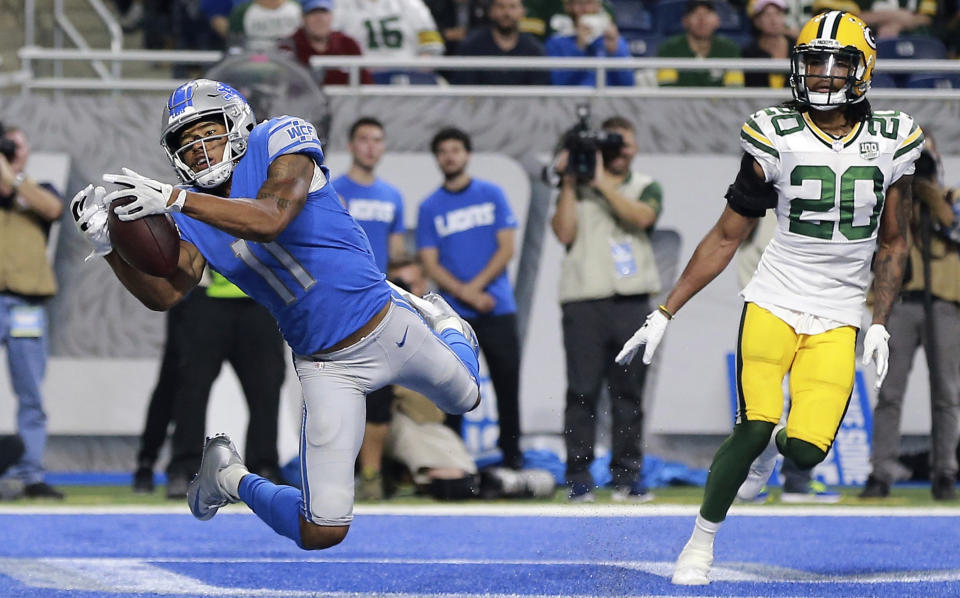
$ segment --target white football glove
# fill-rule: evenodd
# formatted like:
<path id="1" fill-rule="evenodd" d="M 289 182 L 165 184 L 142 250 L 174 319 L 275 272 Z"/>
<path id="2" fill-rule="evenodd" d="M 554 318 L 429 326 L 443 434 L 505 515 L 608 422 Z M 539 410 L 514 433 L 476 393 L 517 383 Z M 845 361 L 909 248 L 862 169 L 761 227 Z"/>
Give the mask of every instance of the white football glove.
<path id="1" fill-rule="evenodd" d="M 96 256 L 103 256 L 108 254 L 113 250 L 108 227 L 108 207 L 109 203 L 105 201 L 106 191 L 103 187 L 90 184 L 74 196 L 70 203 L 70 210 L 78 229 L 93 246 L 93 252 L 86 257 L 86 261 Z"/>
<path id="2" fill-rule="evenodd" d="M 862 363 L 865 367 L 872 361 L 876 362 L 877 379 L 875 383 L 875 388 L 880 389 L 888 370 L 888 362 L 889 354 L 888 341 L 890 336 L 885 327 L 881 324 L 874 324 L 870 326 L 865 335 L 863 343 L 864 350 L 862 359 Z"/>
<path id="3" fill-rule="evenodd" d="M 637 330 L 625 344 L 614 360 L 619 364 L 628 365 L 633 359 L 641 345 L 646 345 L 642 359 L 643 363 L 648 365 L 652 362 L 653 356 L 662 339 L 669 320 L 658 308 L 648 315 L 643 326 Z"/>
<path id="4" fill-rule="evenodd" d="M 127 168 L 122 168 L 123 174 L 104 174 L 102 178 L 105 182 L 117 184 L 124 187 L 107 195 L 105 199 L 108 204 L 117 199 L 133 196 L 136 200 L 124 206 L 118 206 L 114 211 L 122 222 L 138 219 L 149 215 L 180 211 L 186 198 L 186 190 L 176 188 L 172 185 L 147 178 Z M 171 196 L 177 193 L 176 199 L 170 203 Z"/>

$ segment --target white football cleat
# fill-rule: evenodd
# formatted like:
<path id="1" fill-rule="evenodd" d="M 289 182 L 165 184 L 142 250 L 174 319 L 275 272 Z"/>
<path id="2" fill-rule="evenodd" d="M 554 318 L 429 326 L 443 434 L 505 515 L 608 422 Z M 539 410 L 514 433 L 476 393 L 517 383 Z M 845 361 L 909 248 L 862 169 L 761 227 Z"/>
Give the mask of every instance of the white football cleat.
<path id="1" fill-rule="evenodd" d="M 758 496 L 767 484 L 781 457 L 776 444 L 776 435 L 785 426 L 780 424 L 774 428 L 769 443 L 762 453 L 757 457 L 751 465 L 747 476 L 738 491 L 737 498 L 743 502 L 754 502 Z"/>
<path id="2" fill-rule="evenodd" d="M 219 480 L 221 471 L 232 465 L 244 466 L 242 460 L 235 446 L 226 434 L 220 434 L 206 439 L 199 471 L 189 485 L 187 492 L 187 502 L 192 514 L 199 520 L 207 520 L 213 517 L 219 508 L 228 504 L 238 502 L 222 486 Z"/>
<path id="3" fill-rule="evenodd" d="M 713 560 L 713 553 L 712 546 L 708 547 L 693 544 L 691 540 L 687 542 L 677 560 L 671 582 L 676 585 L 706 585 L 710 583 L 709 574 Z"/>

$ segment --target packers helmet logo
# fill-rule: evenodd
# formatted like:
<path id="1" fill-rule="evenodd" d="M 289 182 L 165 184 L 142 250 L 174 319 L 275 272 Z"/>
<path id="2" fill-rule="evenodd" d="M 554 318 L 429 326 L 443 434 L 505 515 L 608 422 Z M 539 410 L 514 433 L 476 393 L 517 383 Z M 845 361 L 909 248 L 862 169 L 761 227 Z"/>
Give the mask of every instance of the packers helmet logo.
<path id="1" fill-rule="evenodd" d="M 864 37 L 866 42 L 871 49 L 876 50 L 877 46 L 875 37 L 870 27 L 866 26 L 864 29 Z"/>

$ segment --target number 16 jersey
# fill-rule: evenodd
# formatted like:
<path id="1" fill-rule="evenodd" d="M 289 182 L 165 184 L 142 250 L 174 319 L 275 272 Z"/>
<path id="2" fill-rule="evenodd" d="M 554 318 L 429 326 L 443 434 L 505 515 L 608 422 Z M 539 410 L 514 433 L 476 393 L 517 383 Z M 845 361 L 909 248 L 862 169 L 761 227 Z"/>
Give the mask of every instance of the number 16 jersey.
<path id="1" fill-rule="evenodd" d="M 753 277 L 741 293 L 746 301 L 786 308 L 859 327 L 863 303 L 870 280 L 870 263 L 877 244 L 878 228 L 888 188 L 903 176 L 913 174 L 914 164 L 923 147 L 924 133 L 909 115 L 896 111 L 877 111 L 839 139 L 820 130 L 808 115 L 786 107 L 771 107 L 753 114 L 741 128 L 741 146 L 762 165 L 766 182 L 773 184 L 779 196 L 776 211 L 779 226 L 763 254 Z"/>

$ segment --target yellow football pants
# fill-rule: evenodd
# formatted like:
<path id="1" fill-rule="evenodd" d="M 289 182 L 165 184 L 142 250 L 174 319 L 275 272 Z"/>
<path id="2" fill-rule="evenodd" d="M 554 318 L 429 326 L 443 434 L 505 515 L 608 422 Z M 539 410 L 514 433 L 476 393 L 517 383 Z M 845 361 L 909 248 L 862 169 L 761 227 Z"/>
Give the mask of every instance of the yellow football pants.
<path id="1" fill-rule="evenodd" d="M 847 408 L 854 382 L 856 329 L 848 325 L 815 335 L 797 334 L 792 327 L 768 311 L 752 303 L 747 303 L 742 316 L 737 355 L 738 408 L 737 421 L 764 421 L 777 424 L 781 418 L 784 404 L 782 386 L 784 376 L 789 372 L 791 404 L 786 426 L 787 436 L 805 441 L 827 452 L 831 445 Z"/>

